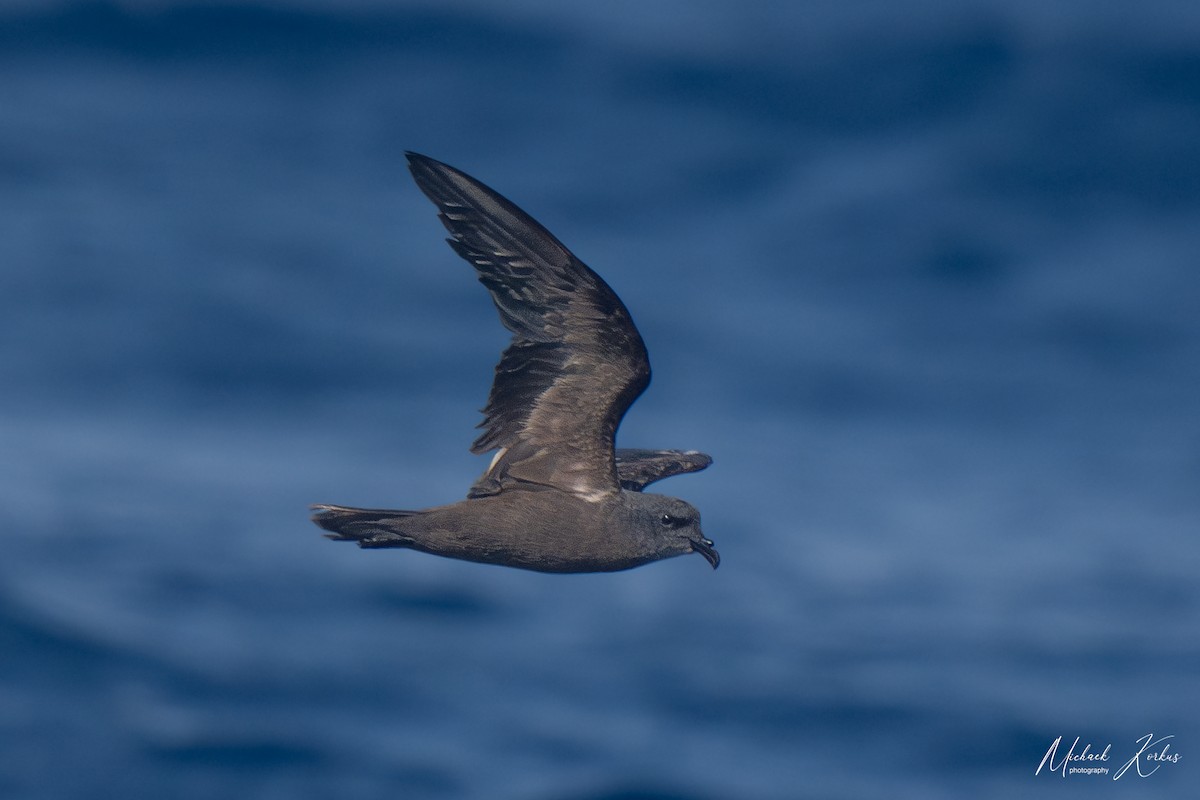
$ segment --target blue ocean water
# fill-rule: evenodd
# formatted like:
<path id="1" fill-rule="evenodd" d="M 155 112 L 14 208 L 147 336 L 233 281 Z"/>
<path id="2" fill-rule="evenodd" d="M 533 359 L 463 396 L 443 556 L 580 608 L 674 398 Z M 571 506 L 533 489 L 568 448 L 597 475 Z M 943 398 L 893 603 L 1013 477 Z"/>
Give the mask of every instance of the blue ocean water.
<path id="1" fill-rule="evenodd" d="M 162 2 L 10 3 L 0 18 L 0 797 L 681 799 L 736 798 L 1183 797 L 1197 785 L 1200 630 L 1200 8 L 1184 3 L 919 2 L 915 3 L 470 3 Z M 698 506 L 724 560 L 718 572 L 690 556 L 615 575 L 550 576 L 329 543 L 306 518 L 310 502 L 409 508 L 457 500 L 487 462 L 467 452 L 505 335 L 472 271 L 443 244 L 443 229 L 403 168 L 406 148 L 452 163 L 496 187 L 548 226 L 621 294 L 647 341 L 656 378 L 621 428 L 622 445 L 703 449 L 716 459 L 710 470 L 661 485 Z M 1146 778 L 1034 773 L 1055 737 L 1111 747 L 1114 772 L 1152 732 L 1183 757 Z"/>

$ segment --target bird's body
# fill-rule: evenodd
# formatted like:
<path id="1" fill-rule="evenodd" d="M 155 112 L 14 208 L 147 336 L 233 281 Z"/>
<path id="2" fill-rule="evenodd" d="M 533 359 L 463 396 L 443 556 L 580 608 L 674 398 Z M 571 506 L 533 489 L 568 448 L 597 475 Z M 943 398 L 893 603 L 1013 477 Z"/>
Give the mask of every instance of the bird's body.
<path id="1" fill-rule="evenodd" d="M 452 247 L 477 269 L 513 339 L 501 358 L 473 452 L 497 451 L 489 467 L 461 502 L 417 511 L 377 510 L 318 505 L 313 520 L 335 539 L 356 541 L 365 548 L 402 547 L 453 558 L 548 572 L 618 571 L 682 553 L 700 552 L 715 569 L 720 558 L 700 529 L 698 511 L 680 499 L 640 492 L 648 484 L 672 475 L 705 468 L 712 459 L 695 451 L 615 449 L 615 433 L 626 410 L 649 384 L 650 372 L 645 346 L 625 306 L 601 279 L 528 215 L 486 186 L 445 164 L 411 153 L 408 162 L 419 187 L 438 207 Z"/>
<path id="2" fill-rule="evenodd" d="M 623 492 L 594 503 L 570 494 L 551 489 L 542 491 L 506 492 L 415 512 L 323 507 L 321 524 L 337 530 L 340 536 L 357 540 L 364 548 L 404 547 L 447 557 L 546 572 L 602 572 L 628 569 L 671 555 L 693 552 L 695 545 L 685 536 L 673 537 L 674 552 L 664 553 L 657 530 L 664 527 L 660 518 L 670 510 L 672 519 L 695 518 L 695 510 L 682 501 L 660 495 Z"/>

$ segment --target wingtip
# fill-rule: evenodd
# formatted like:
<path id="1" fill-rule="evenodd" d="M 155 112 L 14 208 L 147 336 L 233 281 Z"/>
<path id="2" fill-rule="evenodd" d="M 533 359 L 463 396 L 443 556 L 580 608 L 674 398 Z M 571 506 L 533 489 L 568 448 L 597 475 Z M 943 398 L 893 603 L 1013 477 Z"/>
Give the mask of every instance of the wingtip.
<path id="1" fill-rule="evenodd" d="M 461 191 L 465 183 L 473 187 L 478 182 L 451 166 L 428 156 L 412 151 L 405 151 L 409 171 L 420 190 L 440 208 L 446 200 L 448 190 L 452 195 L 456 189 Z"/>
<path id="2" fill-rule="evenodd" d="M 435 175 L 444 172 L 446 166 L 437 160 L 413 151 L 405 151 L 405 155 L 409 172 L 421 187 Z"/>
<path id="3" fill-rule="evenodd" d="M 705 469 L 713 463 L 713 458 L 709 454 L 694 450 L 685 451 L 684 455 L 690 457 L 692 462 L 697 466 L 697 471 Z"/>
<path id="4" fill-rule="evenodd" d="M 415 175 L 422 169 L 430 169 L 437 162 L 425 155 L 411 151 L 406 150 L 404 153 L 410 171 Z"/>
<path id="5" fill-rule="evenodd" d="M 328 529 L 326 525 L 327 520 L 331 517 L 335 507 L 322 504 L 315 504 L 308 507 L 311 513 L 310 518 L 312 522 L 320 527 Z"/>
<path id="6" fill-rule="evenodd" d="M 458 172 L 454 168 L 438 160 L 423 154 L 406 150 L 404 153 L 410 169 L 414 174 L 417 170 L 438 171 L 453 171 Z"/>

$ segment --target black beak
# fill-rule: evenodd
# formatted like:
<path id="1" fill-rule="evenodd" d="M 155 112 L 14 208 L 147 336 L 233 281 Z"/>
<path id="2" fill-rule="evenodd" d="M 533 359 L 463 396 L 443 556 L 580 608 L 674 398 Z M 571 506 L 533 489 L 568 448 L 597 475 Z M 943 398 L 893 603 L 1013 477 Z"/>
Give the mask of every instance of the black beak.
<path id="1" fill-rule="evenodd" d="M 714 548 L 714 543 L 710 540 L 706 538 L 688 540 L 691 544 L 693 552 L 700 553 L 710 564 L 714 570 L 719 566 L 720 560 L 720 555 Z"/>

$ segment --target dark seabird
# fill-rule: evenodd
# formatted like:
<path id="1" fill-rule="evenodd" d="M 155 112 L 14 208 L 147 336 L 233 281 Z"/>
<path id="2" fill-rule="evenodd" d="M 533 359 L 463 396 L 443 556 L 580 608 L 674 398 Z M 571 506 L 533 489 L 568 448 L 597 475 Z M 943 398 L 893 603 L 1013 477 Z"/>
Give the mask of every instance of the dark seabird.
<path id="1" fill-rule="evenodd" d="M 615 449 L 615 433 L 625 412 L 651 381 L 647 351 L 627 309 L 610 287 L 541 225 L 497 192 L 454 168 L 424 156 L 408 152 L 409 167 L 420 189 L 436 204 L 453 250 L 474 266 L 513 338 L 498 364 L 474 453 L 497 451 L 490 465 L 461 502 L 417 511 L 362 509 L 316 504 L 313 519 L 332 539 L 358 542 L 363 548 L 407 548 L 448 557 L 548 572 L 590 572 L 622 570 L 672 556 L 698 552 L 716 569 L 720 556 L 701 531 L 699 511 L 682 500 L 641 491 L 656 480 L 708 467 L 712 458 L 696 451 Z"/>

